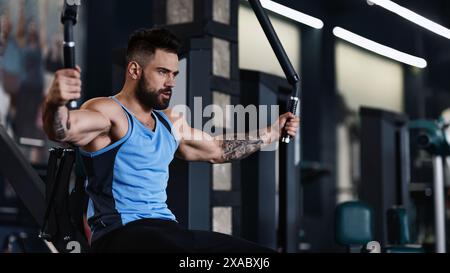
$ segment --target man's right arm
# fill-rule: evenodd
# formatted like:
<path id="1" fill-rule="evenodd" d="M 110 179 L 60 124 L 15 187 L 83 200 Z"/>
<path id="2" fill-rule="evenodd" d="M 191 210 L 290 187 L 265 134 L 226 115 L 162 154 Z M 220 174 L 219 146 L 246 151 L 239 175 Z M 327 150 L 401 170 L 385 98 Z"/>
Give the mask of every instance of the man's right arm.
<path id="1" fill-rule="evenodd" d="M 102 134 L 108 133 L 111 127 L 111 120 L 100 111 L 106 106 L 104 106 L 101 100 L 93 100 L 86 103 L 82 106 L 80 110 L 69 111 L 66 105 L 70 100 L 80 99 L 81 87 L 80 73 L 79 69 L 64 69 L 56 72 L 54 80 L 45 101 L 43 115 L 44 130 L 50 139 L 59 142 L 64 142 L 78 146 L 84 146 L 88 144 L 98 136 Z"/>

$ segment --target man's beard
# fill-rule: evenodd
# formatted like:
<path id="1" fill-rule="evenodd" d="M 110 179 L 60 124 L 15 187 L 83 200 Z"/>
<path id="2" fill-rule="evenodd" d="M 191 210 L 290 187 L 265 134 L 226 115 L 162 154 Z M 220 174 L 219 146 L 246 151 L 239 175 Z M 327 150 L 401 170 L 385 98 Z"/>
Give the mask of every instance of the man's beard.
<path id="1" fill-rule="evenodd" d="M 162 95 L 164 93 L 172 92 L 172 88 L 161 89 L 157 91 L 153 89 L 147 89 L 148 81 L 144 75 L 139 81 L 137 90 L 136 95 L 139 102 L 145 106 L 154 110 L 164 110 L 168 108 L 170 103 L 170 99 L 163 98 Z"/>

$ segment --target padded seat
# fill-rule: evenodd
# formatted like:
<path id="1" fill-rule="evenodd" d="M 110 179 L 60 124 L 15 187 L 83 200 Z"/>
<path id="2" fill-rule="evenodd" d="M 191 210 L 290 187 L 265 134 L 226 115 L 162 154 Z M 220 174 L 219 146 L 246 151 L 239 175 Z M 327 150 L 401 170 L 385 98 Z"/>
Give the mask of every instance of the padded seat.
<path id="1" fill-rule="evenodd" d="M 373 241 L 374 236 L 373 213 L 372 208 L 366 203 L 359 201 L 351 201 L 349 202 L 345 202 L 338 205 L 335 212 L 335 221 L 336 226 L 335 233 L 336 241 L 341 245 L 348 247 L 350 252 L 361 252 L 366 244 Z"/>

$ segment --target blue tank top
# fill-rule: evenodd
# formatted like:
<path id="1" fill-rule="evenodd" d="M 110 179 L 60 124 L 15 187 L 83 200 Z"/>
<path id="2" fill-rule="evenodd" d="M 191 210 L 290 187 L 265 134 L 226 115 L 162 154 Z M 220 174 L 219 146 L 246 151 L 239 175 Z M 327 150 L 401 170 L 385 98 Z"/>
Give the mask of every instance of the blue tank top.
<path id="1" fill-rule="evenodd" d="M 80 150 L 88 180 L 86 191 L 89 196 L 88 215 L 88 222 L 91 228 L 92 236 L 91 240 L 95 241 L 106 234 L 133 221 L 147 218 L 171 220 L 176 221 L 175 217 L 168 207 L 166 202 L 167 198 L 166 191 L 169 175 L 169 165 L 173 159 L 179 143 L 172 133 L 174 131 L 171 122 L 163 112 L 153 111 L 152 115 L 156 121 L 156 126 L 154 132 L 146 127 L 119 102 L 116 98 L 112 97 L 125 111 L 128 119 L 128 130 L 126 135 L 120 140 L 103 149 L 92 153 Z"/>

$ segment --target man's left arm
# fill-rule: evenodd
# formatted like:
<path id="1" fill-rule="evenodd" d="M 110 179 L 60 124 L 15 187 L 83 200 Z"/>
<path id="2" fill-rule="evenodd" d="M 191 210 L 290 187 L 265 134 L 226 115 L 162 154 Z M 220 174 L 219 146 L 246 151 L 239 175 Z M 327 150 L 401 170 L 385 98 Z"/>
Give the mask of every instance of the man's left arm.
<path id="1" fill-rule="evenodd" d="M 300 123 L 299 119 L 290 112 L 280 116 L 276 122 L 272 126 L 248 134 L 224 135 L 214 137 L 204 132 L 189 127 L 183 119 L 180 123 L 175 122 L 175 127 L 179 133 L 180 143 L 176 156 L 181 159 L 189 161 L 203 161 L 215 164 L 227 163 L 231 161 L 243 159 L 278 140 L 286 133 L 291 137 L 295 137 Z"/>

